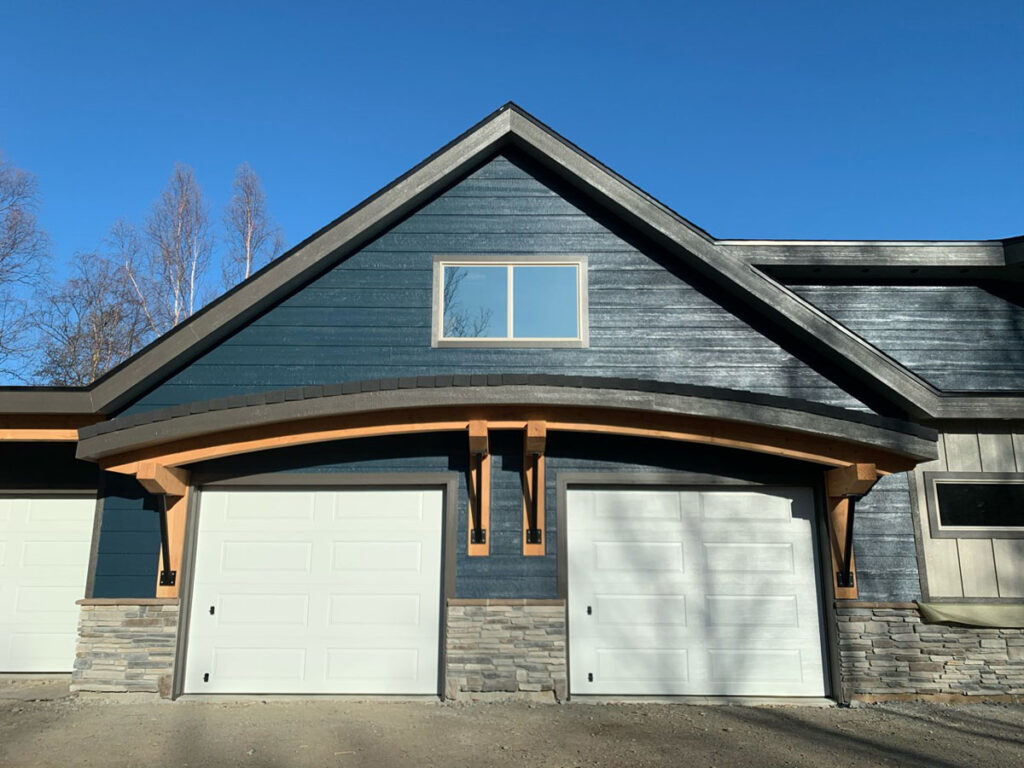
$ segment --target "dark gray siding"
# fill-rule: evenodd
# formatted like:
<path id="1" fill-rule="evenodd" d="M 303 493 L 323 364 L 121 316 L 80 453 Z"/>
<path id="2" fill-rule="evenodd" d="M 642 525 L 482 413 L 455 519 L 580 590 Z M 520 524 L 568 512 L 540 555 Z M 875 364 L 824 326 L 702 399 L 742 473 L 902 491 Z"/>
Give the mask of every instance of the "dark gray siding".
<path id="1" fill-rule="evenodd" d="M 881 478 L 869 494 L 856 504 L 854 530 L 854 551 L 857 571 L 859 599 L 875 601 L 913 601 L 921 598 L 913 521 L 907 474 L 903 473 Z"/>
<path id="2" fill-rule="evenodd" d="M 160 525 L 156 498 L 146 492 L 134 477 L 113 473 L 103 473 L 101 494 L 103 498 L 100 537 L 97 551 L 95 578 L 92 597 L 101 598 L 128 597 L 155 597 L 160 545 Z"/>
<path id="3" fill-rule="evenodd" d="M 761 322 L 680 267 L 678 262 L 639 240 L 523 158 L 499 156 L 192 363 L 128 409 L 150 409 L 212 398 L 298 386 L 393 377 L 456 373 L 533 372 L 635 377 L 751 390 L 864 409 L 863 405 L 783 347 L 791 344 L 759 333 Z M 437 254 L 493 254 L 585 254 L 589 260 L 590 347 L 586 349 L 431 349 L 432 258 Z"/>
<path id="4" fill-rule="evenodd" d="M 990 289 L 974 285 L 795 285 L 794 291 L 941 390 L 1024 390 L 1024 299 L 1018 287 L 1015 296 L 1010 283 L 1006 289 Z"/>
<path id="5" fill-rule="evenodd" d="M 77 490 L 96 493 L 99 472 L 95 464 L 75 459 L 76 444 L 72 443 L 34 443 L 4 442 L 0 445 L 0 494 L 5 490 Z"/>

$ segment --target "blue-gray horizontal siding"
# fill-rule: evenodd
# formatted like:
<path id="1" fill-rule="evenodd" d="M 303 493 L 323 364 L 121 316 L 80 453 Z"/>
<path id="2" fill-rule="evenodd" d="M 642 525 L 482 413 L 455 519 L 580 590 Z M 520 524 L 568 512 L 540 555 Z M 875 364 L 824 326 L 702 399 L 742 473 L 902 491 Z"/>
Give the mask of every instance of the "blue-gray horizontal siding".
<path id="1" fill-rule="evenodd" d="M 903 473 L 882 477 L 868 495 L 855 504 L 854 551 L 857 574 L 859 599 L 875 601 L 894 601 L 901 602 L 917 600 L 921 598 L 916 546 L 907 474 Z"/>
<path id="2" fill-rule="evenodd" d="M 114 473 L 104 473 L 100 537 L 97 551 L 95 577 L 92 596 L 98 598 L 143 598 L 155 596 L 161 539 L 157 498 L 147 493 L 133 477 Z"/>
<path id="3" fill-rule="evenodd" d="M 632 377 L 750 390 L 857 408 L 865 406 L 771 339 L 724 306 L 715 292 L 684 273 L 679 264 L 633 236 L 524 160 L 499 156 L 196 360 L 128 409 L 151 409 L 206 399 L 299 386 L 393 377 L 456 373 L 533 372 Z M 589 349 L 431 348 L 432 261 L 435 254 L 496 254 L 586 255 L 589 261 Z"/>
<path id="4" fill-rule="evenodd" d="M 1024 300 L 1019 293 L 1015 302 L 1008 293 L 1000 295 L 976 285 L 797 285 L 792 290 L 938 388 L 948 390 L 1024 390 Z"/>

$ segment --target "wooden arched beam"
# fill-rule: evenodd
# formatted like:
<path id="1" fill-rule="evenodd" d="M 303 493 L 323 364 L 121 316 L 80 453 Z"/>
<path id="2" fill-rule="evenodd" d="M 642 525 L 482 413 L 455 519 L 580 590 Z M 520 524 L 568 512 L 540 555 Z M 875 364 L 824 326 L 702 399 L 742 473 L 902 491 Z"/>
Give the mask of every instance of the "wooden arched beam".
<path id="1" fill-rule="evenodd" d="M 915 467 L 917 460 L 878 447 L 811 433 L 769 426 L 696 416 L 684 416 L 600 408 L 495 406 L 491 407 L 447 407 L 393 410 L 274 423 L 174 440 L 102 458 L 99 463 L 106 470 L 136 475 L 140 462 L 150 461 L 170 468 L 236 455 L 335 440 L 468 430 L 470 421 L 486 420 L 491 430 L 524 430 L 530 421 L 544 420 L 548 433 L 559 431 L 641 437 L 702 444 L 755 452 L 815 463 L 830 468 L 862 463 L 874 463 L 882 475 Z"/>

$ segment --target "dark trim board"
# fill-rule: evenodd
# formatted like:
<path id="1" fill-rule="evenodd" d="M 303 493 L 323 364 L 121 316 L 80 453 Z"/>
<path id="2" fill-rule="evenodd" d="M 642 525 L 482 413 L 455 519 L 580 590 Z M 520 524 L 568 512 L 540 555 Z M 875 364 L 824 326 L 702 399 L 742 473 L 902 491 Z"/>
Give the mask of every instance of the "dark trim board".
<path id="1" fill-rule="evenodd" d="M 98 477 L 92 536 L 84 597 L 90 599 L 94 597 L 94 590 L 102 527 L 105 493 L 105 475 L 101 472 Z"/>
<path id="2" fill-rule="evenodd" d="M 55 498 L 64 497 L 74 497 L 91 498 L 97 495 L 97 491 L 89 488 L 62 488 L 40 489 L 36 488 L 16 489 L 4 489 L 0 490 L 0 498 L 11 498 L 15 497 L 24 498 L 28 497 L 35 498 L 40 498 L 51 497 Z"/>
<path id="3" fill-rule="evenodd" d="M 442 570 L 440 577 L 437 696 L 443 697 L 445 680 L 446 656 L 447 600 L 455 596 L 456 557 L 458 517 L 458 474 L 454 472 L 420 473 L 289 473 L 242 476 L 199 476 L 190 490 L 188 504 L 189 511 L 182 562 L 183 580 L 180 592 L 180 608 L 171 698 L 179 698 L 183 693 L 191 612 L 203 487 L 214 489 L 304 489 L 327 488 L 338 490 L 361 488 L 393 489 L 397 487 L 405 489 L 443 489 L 441 554 Z"/>
<path id="4" fill-rule="evenodd" d="M 185 537 L 181 561 L 182 581 L 179 591 L 179 605 L 178 628 L 176 639 L 171 698 L 176 699 L 183 695 L 185 666 L 187 662 L 187 650 L 191 612 L 191 606 L 194 581 L 194 569 L 198 537 L 199 499 L 199 487 L 193 484 L 188 491 L 187 508 L 192 513 L 187 515 Z"/>

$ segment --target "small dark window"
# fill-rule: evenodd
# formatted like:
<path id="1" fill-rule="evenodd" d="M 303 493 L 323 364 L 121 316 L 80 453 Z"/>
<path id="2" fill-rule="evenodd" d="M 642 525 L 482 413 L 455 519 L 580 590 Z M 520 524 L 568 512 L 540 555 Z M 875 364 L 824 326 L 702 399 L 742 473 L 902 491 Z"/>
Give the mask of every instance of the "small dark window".
<path id="1" fill-rule="evenodd" d="M 1024 527 L 1024 483 L 963 483 L 937 482 L 936 487 L 940 524 L 944 527 Z"/>

